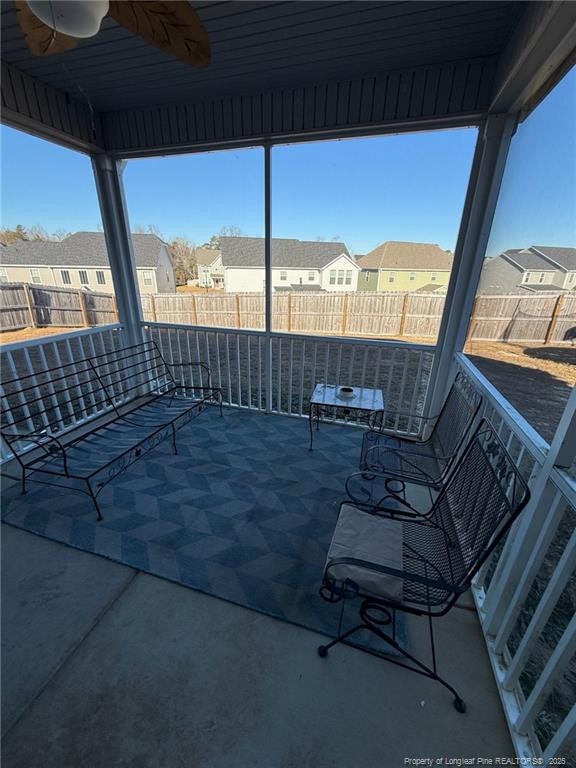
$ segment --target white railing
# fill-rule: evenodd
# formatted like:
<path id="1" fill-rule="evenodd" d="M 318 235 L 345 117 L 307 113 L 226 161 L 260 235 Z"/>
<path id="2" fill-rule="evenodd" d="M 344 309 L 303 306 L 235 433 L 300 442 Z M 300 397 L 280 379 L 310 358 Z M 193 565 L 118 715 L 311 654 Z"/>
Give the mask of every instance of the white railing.
<path id="1" fill-rule="evenodd" d="M 564 765 L 576 765 L 576 747 L 570 745 L 576 734 L 576 709 L 574 705 L 576 686 L 576 671 L 573 666 L 576 649 L 576 597 L 572 581 L 576 567 L 576 483 L 568 474 L 546 462 L 549 446 L 464 355 L 457 355 L 457 364 L 472 380 L 483 397 L 482 414 L 490 419 L 504 439 L 509 451 L 530 481 L 534 497 L 511 531 L 502 549 L 482 570 L 474 582 L 473 591 L 491 662 L 518 756 L 526 758 L 543 758 L 546 765 L 556 757 L 566 758 Z"/>
<path id="2" fill-rule="evenodd" d="M 211 366 L 214 384 L 223 387 L 224 402 L 229 405 L 265 411 L 269 402 L 271 412 L 296 416 L 307 415 L 309 398 L 317 382 L 382 389 L 386 410 L 420 412 L 425 399 L 435 347 L 397 342 L 275 333 L 268 336 L 260 331 L 226 329 L 157 323 L 148 323 L 144 326 L 148 337 L 154 340 L 170 363 L 202 359 Z M 419 428 L 418 419 L 414 419 L 414 424 L 402 424 L 403 431 Z"/>
<path id="3" fill-rule="evenodd" d="M 50 411 L 50 424 L 43 423 L 43 427 L 50 427 L 51 431 L 63 432 L 76 427 L 98 416 L 103 410 L 103 403 L 94 399 L 90 382 L 76 378 L 75 385 L 64 395 L 65 399 L 43 382 L 41 372 L 73 363 L 77 360 L 111 351 L 122 347 L 122 325 L 114 324 L 84 330 L 2 345 L 0 356 L 0 380 L 5 383 L 12 380 L 21 380 L 29 376 L 26 387 L 34 387 L 34 392 L 45 391 L 54 406 Z M 26 393 L 16 384 L 15 396 L 20 402 L 25 413 L 28 407 L 26 401 Z M 0 448 L 0 459 L 7 459 L 11 454 L 3 443 Z M 29 421 L 33 420 L 33 414 L 29 414 Z"/>

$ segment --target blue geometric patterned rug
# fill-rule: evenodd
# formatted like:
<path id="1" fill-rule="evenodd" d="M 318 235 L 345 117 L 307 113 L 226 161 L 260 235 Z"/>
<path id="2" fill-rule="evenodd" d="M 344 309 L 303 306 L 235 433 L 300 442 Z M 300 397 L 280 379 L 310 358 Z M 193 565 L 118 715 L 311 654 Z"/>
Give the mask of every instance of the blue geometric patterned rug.
<path id="1" fill-rule="evenodd" d="M 4 489 L 3 520 L 9 524 L 258 611 L 331 636 L 335 635 L 340 607 L 327 604 L 318 594 L 327 552 L 336 523 L 338 502 L 344 498 L 344 479 L 357 468 L 362 434 L 358 429 L 325 423 L 315 435 L 314 452 L 308 452 L 308 422 L 298 419 L 226 408 L 221 420 L 216 408 L 210 408 L 178 432 L 178 455 L 173 455 L 170 441 L 165 441 L 105 487 L 98 498 L 104 519 L 98 523 L 91 500 L 79 492 L 52 489 L 30 482 L 27 495 L 20 495 L 18 484 Z M 399 641 L 405 640 L 402 623 L 398 628 Z"/>

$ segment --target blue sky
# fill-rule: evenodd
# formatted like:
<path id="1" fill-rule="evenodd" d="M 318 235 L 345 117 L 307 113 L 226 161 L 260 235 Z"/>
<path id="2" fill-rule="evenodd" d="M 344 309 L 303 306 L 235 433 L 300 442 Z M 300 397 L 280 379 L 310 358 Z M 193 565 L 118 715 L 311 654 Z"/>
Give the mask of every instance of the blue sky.
<path id="1" fill-rule="evenodd" d="M 445 248 L 454 248 L 476 137 L 474 128 L 383 137 L 282 146 L 273 150 L 273 234 L 277 237 L 343 239 L 353 253 L 364 253 L 386 239 L 434 242 Z M 248 235 L 263 236 L 263 150 L 245 150 L 129 161 L 125 179 L 131 226 L 154 224 L 168 239 L 181 234 L 200 244 L 225 225 L 235 225 Z M 529 119 L 521 125 L 513 142 L 488 252 L 534 244 L 575 245 L 576 195 L 576 71 L 572 71 Z M 2 225 L 42 225 L 47 231 L 97 229 L 100 219 L 89 158 L 3 126 L 0 136 L 2 141 Z"/>

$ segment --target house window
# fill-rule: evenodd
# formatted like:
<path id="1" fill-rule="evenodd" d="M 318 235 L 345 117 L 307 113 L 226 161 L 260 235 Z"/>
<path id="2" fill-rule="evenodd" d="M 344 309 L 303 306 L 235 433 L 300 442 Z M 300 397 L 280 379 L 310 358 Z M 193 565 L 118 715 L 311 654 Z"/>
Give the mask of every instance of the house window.
<path id="1" fill-rule="evenodd" d="M 432 274 L 431 272 L 431 282 L 436 282 L 437 280 L 437 273 L 433 272 Z"/>
<path id="2" fill-rule="evenodd" d="M 415 279 L 416 274 L 415 272 L 411 272 L 409 278 L 410 281 L 414 281 Z"/>
<path id="3" fill-rule="evenodd" d="M 0 267 L 0 283 L 6 283 L 8 282 L 8 278 L 7 269 L 4 267 Z"/>
<path id="4" fill-rule="evenodd" d="M 315 272 L 313 271 L 309 271 L 308 274 L 308 281 L 310 282 L 314 282 L 315 276 Z"/>
<path id="5" fill-rule="evenodd" d="M 529 272 L 525 272 L 523 275 L 522 280 L 523 283 L 525 283 L 529 282 L 530 277 L 530 273 Z"/>
<path id="6" fill-rule="evenodd" d="M 79 280 L 81 284 L 82 285 L 87 285 L 89 284 L 88 275 L 87 271 L 85 270 L 78 270 Z"/>
<path id="7" fill-rule="evenodd" d="M 149 270 L 147 270 L 143 272 L 143 284 L 146 286 L 152 286 L 153 284 L 153 272 Z"/>
<path id="8" fill-rule="evenodd" d="M 105 285 L 106 283 L 106 279 L 104 271 L 98 270 L 96 272 L 97 283 L 100 285 Z"/>
<path id="9" fill-rule="evenodd" d="M 68 270 L 61 270 L 61 278 L 63 285 L 69 285 L 71 284 L 71 280 L 70 273 Z"/>
<path id="10" fill-rule="evenodd" d="M 567 282 L 572 282 L 574 279 L 576 275 L 576 273 L 572 273 L 568 275 L 568 278 Z M 0 280 L 1 282 L 1 278 L 0 276 Z"/>
<path id="11" fill-rule="evenodd" d="M 368 282 L 370 281 L 370 274 L 371 273 L 367 272 L 365 274 L 365 281 Z"/>
<path id="12" fill-rule="evenodd" d="M 334 285 L 336 282 L 336 270 L 330 270 L 329 275 L 329 283 L 330 285 Z"/>
<path id="13" fill-rule="evenodd" d="M 396 273 L 394 272 L 389 272 L 388 281 L 390 283 L 394 283 L 396 278 Z"/>
<path id="14" fill-rule="evenodd" d="M 339 285 L 343 285 L 344 283 L 344 270 L 338 270 L 337 273 L 337 284 Z"/>
<path id="15" fill-rule="evenodd" d="M 345 284 L 347 285 L 351 285 L 352 281 L 352 270 L 348 270 L 346 271 L 345 280 Z"/>
<path id="16" fill-rule="evenodd" d="M 40 284 L 41 282 L 40 270 L 36 268 L 32 269 L 30 269 L 31 282 L 36 284 Z"/>
<path id="17" fill-rule="evenodd" d="M 281 271 L 280 274 L 280 280 L 282 281 L 286 281 L 287 279 L 287 271 Z"/>
<path id="18" fill-rule="evenodd" d="M 538 282 L 541 283 L 543 283 L 545 279 L 545 273 L 543 272 L 541 273 L 540 273 Z"/>

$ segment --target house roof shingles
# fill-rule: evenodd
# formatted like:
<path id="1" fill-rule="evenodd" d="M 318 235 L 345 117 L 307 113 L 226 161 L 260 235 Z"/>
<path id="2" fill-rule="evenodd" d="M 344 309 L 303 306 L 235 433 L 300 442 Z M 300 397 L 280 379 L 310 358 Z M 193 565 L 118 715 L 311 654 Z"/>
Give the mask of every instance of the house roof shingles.
<path id="1" fill-rule="evenodd" d="M 386 241 L 375 248 L 362 258 L 358 260 L 358 264 L 364 269 L 400 269 L 451 270 L 453 257 L 451 252 L 441 249 L 437 244 L 396 241 Z"/>
<path id="2" fill-rule="evenodd" d="M 322 269 L 337 257 L 343 254 L 349 256 L 348 248 L 343 242 L 302 241 L 295 239 L 288 239 L 272 238 L 272 263 L 275 268 L 312 269 Z M 246 237 L 220 237 L 220 244 L 223 266 L 228 267 L 263 267 L 265 255 L 264 244 L 264 238 Z"/>
<path id="3" fill-rule="evenodd" d="M 221 252 L 217 249 L 200 247 L 195 250 L 195 257 L 197 265 L 207 266 L 211 265 L 217 259 Z"/>
<path id="4" fill-rule="evenodd" d="M 49 266 L 64 267 L 108 267 L 109 263 L 104 234 L 97 232 L 77 232 L 58 242 L 50 241 L 18 241 L 2 250 L 0 259 L 3 265 Z M 154 234 L 133 234 L 132 237 L 136 266 L 143 268 L 156 268 L 164 242 Z"/>
<path id="5" fill-rule="evenodd" d="M 572 271 L 576 270 L 576 248 L 572 247 L 556 247 L 533 245 L 530 250 L 538 252 L 547 257 L 567 271 Z"/>
<path id="6" fill-rule="evenodd" d="M 526 248 L 527 249 L 510 249 L 504 252 L 500 255 L 524 271 L 532 270 L 547 271 L 555 271 L 555 267 L 540 255 Z"/>

